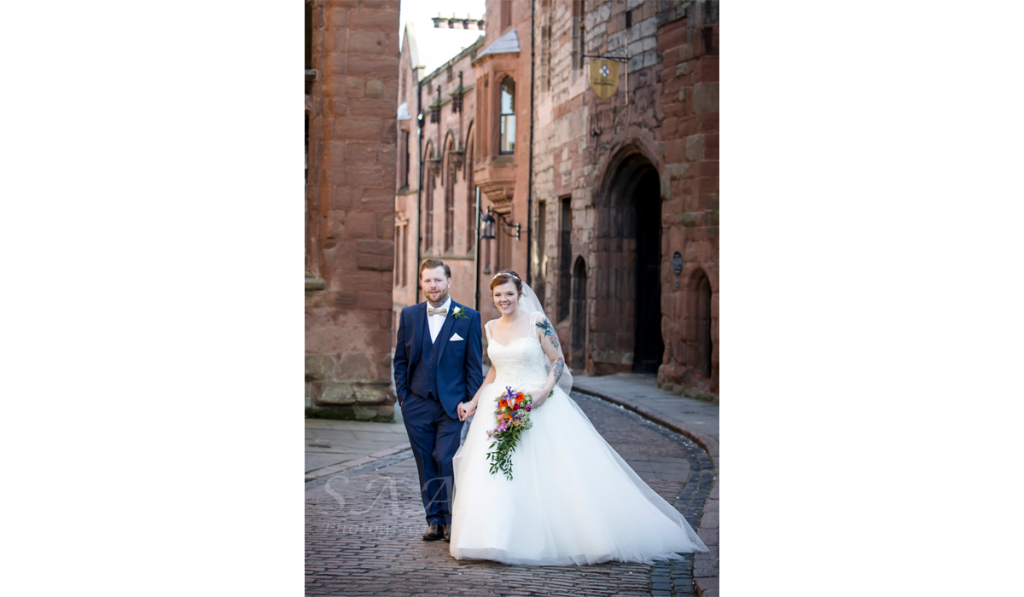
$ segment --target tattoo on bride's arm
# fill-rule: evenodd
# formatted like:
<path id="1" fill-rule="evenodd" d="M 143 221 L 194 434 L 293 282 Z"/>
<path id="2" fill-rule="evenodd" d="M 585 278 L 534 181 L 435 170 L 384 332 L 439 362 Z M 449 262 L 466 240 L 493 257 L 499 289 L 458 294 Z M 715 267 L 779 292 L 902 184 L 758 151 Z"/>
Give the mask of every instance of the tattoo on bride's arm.
<path id="1" fill-rule="evenodd" d="M 554 381 L 557 383 L 561 376 L 563 372 L 565 364 L 563 357 L 559 357 L 555 363 L 553 367 L 552 371 L 554 375 Z"/>
<path id="2" fill-rule="evenodd" d="M 547 336 L 555 349 L 559 349 L 559 343 L 553 327 L 545 316 L 541 321 L 538 321 L 535 325 L 541 329 L 545 336 Z"/>

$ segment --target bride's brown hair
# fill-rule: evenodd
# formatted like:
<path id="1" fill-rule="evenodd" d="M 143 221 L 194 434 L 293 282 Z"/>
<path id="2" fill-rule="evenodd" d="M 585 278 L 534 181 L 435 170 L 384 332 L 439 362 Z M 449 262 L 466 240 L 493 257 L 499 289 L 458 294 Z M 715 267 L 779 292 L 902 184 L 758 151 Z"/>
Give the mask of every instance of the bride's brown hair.
<path id="1" fill-rule="evenodd" d="M 492 280 L 490 284 L 490 289 L 492 290 L 497 286 L 510 282 L 514 283 L 517 289 L 518 295 L 522 296 L 522 282 L 517 273 L 510 269 L 506 269 L 496 275 Z"/>

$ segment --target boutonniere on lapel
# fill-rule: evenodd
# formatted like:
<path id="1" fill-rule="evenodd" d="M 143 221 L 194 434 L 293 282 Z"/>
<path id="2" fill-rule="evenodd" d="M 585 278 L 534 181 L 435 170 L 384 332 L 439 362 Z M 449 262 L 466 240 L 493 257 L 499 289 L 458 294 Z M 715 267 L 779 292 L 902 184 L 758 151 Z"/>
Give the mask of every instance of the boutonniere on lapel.
<path id="1" fill-rule="evenodd" d="M 460 319 L 469 317 L 465 314 L 465 309 L 459 306 L 455 306 L 452 311 L 452 317 L 455 319 Z"/>

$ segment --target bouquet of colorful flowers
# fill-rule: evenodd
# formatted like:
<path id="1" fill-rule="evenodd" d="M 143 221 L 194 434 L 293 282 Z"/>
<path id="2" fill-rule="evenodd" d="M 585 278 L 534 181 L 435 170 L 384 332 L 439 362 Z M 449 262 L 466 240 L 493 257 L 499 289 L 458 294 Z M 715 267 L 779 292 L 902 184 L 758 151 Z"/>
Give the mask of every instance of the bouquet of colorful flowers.
<path id="1" fill-rule="evenodd" d="M 488 453 L 488 458 L 491 462 L 490 474 L 495 474 L 499 469 L 506 475 L 507 479 L 512 480 L 511 457 L 523 432 L 531 428 L 531 424 L 529 414 L 532 407 L 532 395 L 521 392 L 516 392 L 507 386 L 505 391 L 497 401 L 497 407 L 495 411 L 496 427 L 487 432 L 489 438 L 494 440 L 490 445 L 495 451 Z"/>

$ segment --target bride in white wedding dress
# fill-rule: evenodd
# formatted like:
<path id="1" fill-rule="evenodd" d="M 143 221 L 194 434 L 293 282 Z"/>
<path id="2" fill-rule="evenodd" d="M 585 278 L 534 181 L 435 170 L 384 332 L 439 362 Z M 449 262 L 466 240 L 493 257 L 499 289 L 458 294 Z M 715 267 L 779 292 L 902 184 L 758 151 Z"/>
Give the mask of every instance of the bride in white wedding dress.
<path id="1" fill-rule="evenodd" d="M 655 560 L 682 559 L 681 553 L 709 551 L 680 513 L 652 490 L 602 437 L 568 393 L 572 384 L 556 334 L 529 286 L 508 269 L 491 280 L 492 297 L 503 317 L 485 324 L 492 367 L 472 401 L 459 406 L 461 420 L 475 414 L 464 441 L 453 458 L 455 487 L 449 552 L 455 559 L 483 559 L 518 565 L 585 565 L 614 560 L 651 563 Z M 511 458 L 513 479 L 490 472 L 488 431 L 494 428 L 494 404 L 507 385 L 533 395 L 532 427 L 524 432 Z"/>

